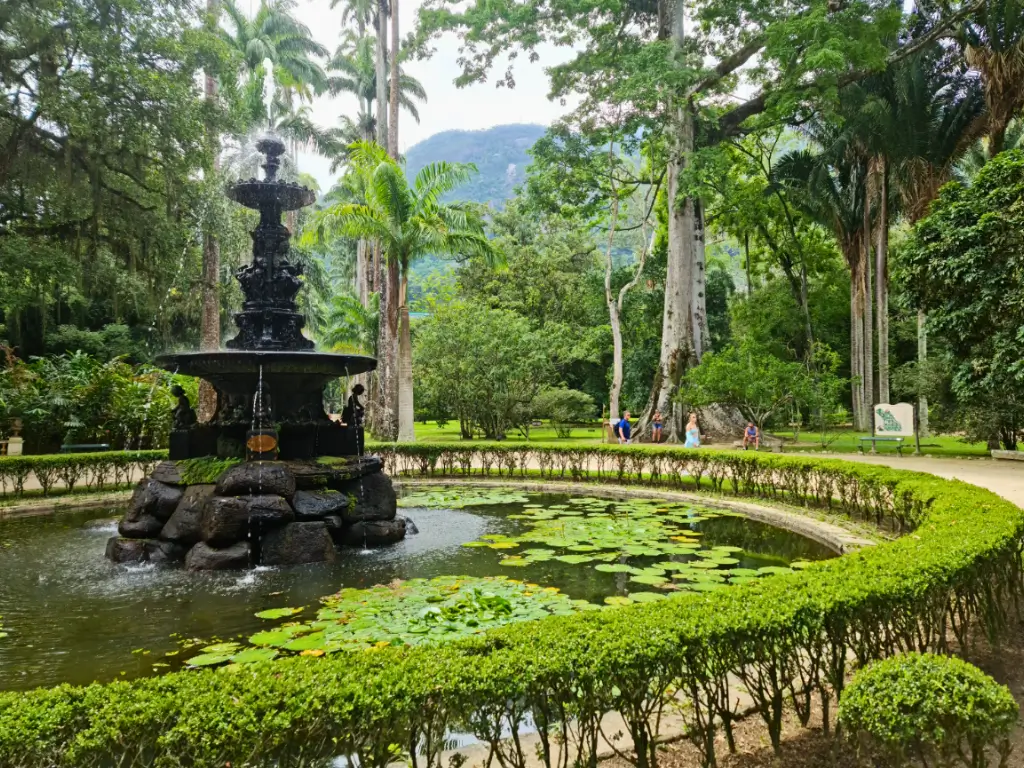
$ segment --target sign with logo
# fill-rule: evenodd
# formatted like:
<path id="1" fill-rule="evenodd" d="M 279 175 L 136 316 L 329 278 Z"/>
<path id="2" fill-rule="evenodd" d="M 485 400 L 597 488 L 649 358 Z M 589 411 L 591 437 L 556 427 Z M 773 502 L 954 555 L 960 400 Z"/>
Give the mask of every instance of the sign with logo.
<path id="1" fill-rule="evenodd" d="M 905 437 L 914 435 L 914 412 L 913 405 L 908 403 L 898 403 L 896 404 L 878 404 L 874 406 L 874 432 L 876 436 L 901 436 Z"/>

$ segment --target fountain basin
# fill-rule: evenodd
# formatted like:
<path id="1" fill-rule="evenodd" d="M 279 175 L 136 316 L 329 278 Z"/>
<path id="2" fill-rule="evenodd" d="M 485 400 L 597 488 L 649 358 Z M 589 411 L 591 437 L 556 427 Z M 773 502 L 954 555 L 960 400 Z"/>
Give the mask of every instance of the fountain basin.
<path id="1" fill-rule="evenodd" d="M 167 370 L 208 380 L 219 390 L 230 394 L 251 395 L 256 388 L 262 366 L 263 383 L 273 392 L 287 398 L 323 389 L 326 385 L 337 378 L 365 373 L 376 369 L 376 359 L 368 356 L 299 351 L 279 351 L 232 350 L 224 351 L 175 353 L 159 356 L 156 360 L 157 365 Z"/>

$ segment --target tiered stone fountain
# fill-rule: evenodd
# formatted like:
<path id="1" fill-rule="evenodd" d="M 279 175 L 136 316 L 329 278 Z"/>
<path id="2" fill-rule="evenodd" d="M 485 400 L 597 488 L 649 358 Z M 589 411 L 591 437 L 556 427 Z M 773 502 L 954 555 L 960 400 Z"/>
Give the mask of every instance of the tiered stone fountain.
<path id="1" fill-rule="evenodd" d="M 340 555 L 338 547 L 347 544 L 363 547 L 392 543 L 405 537 L 406 521 L 396 517 L 396 497 L 390 479 L 382 473 L 379 459 L 363 455 L 362 407 L 350 400 L 346 425 L 329 419 L 323 408 L 323 390 L 332 380 L 373 370 L 377 361 L 371 357 L 312 352 L 313 343 L 302 335 L 304 320 L 294 300 L 301 287 L 301 266 L 288 261 L 290 231 L 280 222 L 283 213 L 313 204 L 315 197 L 310 189 L 275 179 L 285 144 L 269 136 L 256 144 L 265 157 L 265 180 L 250 179 L 229 187 L 229 198 L 260 213 L 260 221 L 253 233 L 253 260 L 235 273 L 246 299 L 235 317 L 238 335 L 227 342 L 228 350 L 171 354 L 157 359 L 164 369 L 202 378 L 214 385 L 218 409 L 209 423 L 198 423 L 190 403 L 179 390 L 168 460 L 138 484 L 117 536 L 108 540 L 107 557 L 117 562 L 169 562 L 183 560 L 190 570 L 204 570 L 331 561 Z M 213 478 L 209 472 L 230 463 L 229 467 Z"/>

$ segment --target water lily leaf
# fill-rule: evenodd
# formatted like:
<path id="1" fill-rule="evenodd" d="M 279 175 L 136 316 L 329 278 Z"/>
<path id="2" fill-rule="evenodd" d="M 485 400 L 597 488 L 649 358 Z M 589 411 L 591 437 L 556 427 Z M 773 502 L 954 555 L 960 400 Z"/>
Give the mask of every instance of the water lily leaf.
<path id="1" fill-rule="evenodd" d="M 648 602 L 653 602 L 665 599 L 665 596 L 661 594 L 649 592 L 632 592 L 629 597 L 632 601 L 641 603 Z"/>
<path id="2" fill-rule="evenodd" d="M 293 640 L 283 647 L 288 650 L 293 651 L 300 651 L 318 648 L 323 644 L 325 637 L 323 632 L 316 632 Z"/>
<path id="3" fill-rule="evenodd" d="M 632 604 L 633 601 L 630 598 L 621 596 L 609 596 L 604 598 L 604 602 L 608 605 L 613 606 L 619 606 Z"/>
<path id="4" fill-rule="evenodd" d="M 630 581 L 642 584 L 653 585 L 657 585 L 666 583 L 667 579 L 661 576 L 647 575 L 634 575 L 630 577 Z"/>
<path id="5" fill-rule="evenodd" d="M 516 557 L 509 557 L 504 559 L 499 562 L 499 565 L 509 567 L 521 567 L 529 565 L 531 561 L 518 556 Z"/>
<path id="6" fill-rule="evenodd" d="M 759 573 L 764 575 L 783 574 L 793 573 L 792 568 L 777 566 L 766 566 L 758 569 Z"/>
<path id="7" fill-rule="evenodd" d="M 232 663 L 241 664 L 254 663 L 272 660 L 278 656 L 278 651 L 268 648 L 250 648 L 235 654 L 230 659 Z"/>
<path id="8" fill-rule="evenodd" d="M 632 567 L 625 564 L 617 563 L 602 563 L 593 567 L 596 571 L 612 573 L 624 573 L 633 571 Z"/>
<path id="9" fill-rule="evenodd" d="M 208 654 L 201 654 L 188 660 L 188 666 L 193 667 L 197 667 L 212 666 L 229 662 L 231 659 L 231 654 L 220 654 L 210 653 Z"/>
<path id="10" fill-rule="evenodd" d="M 232 653 L 240 647 L 239 643 L 233 642 L 227 642 L 210 645 L 200 649 L 202 653 L 222 654 L 227 653 Z"/>
<path id="11" fill-rule="evenodd" d="M 733 546 L 715 546 L 712 551 L 716 551 L 726 553 L 739 553 L 743 551 L 743 549 L 739 547 Z"/>
<path id="12" fill-rule="evenodd" d="M 258 646 L 281 647 L 290 641 L 293 637 L 290 633 L 282 631 L 266 631 L 255 634 L 249 637 L 249 642 Z"/>
<path id="13" fill-rule="evenodd" d="M 292 616 L 302 612 L 304 608 L 283 607 L 273 609 L 265 610 L 255 614 L 257 618 L 266 619 L 270 620 L 284 618 Z"/>

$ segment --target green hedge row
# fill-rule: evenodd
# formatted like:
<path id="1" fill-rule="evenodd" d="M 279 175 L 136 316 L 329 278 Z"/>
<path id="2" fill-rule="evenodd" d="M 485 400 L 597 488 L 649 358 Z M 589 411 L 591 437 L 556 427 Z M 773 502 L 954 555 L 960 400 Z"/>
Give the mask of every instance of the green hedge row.
<path id="1" fill-rule="evenodd" d="M 696 469 L 720 490 L 818 504 L 914 529 L 899 539 L 789 573 L 716 592 L 681 594 L 666 600 L 509 626 L 438 648 L 393 648 L 321 658 L 293 658 L 236 669 L 179 673 L 135 681 L 0 694 L 0 765 L 10 768 L 271 766 L 282 768 L 328 765 L 330 756 L 346 755 L 363 768 L 380 768 L 406 757 L 415 765 L 438 766 L 448 732 L 469 730 L 489 746 L 500 768 L 523 768 L 536 754 L 523 737 L 531 726 L 539 729 L 541 758 L 547 768 L 595 765 L 603 714 L 619 712 L 638 751 L 632 759 L 639 768 L 657 768 L 656 732 L 664 715 L 679 714 L 708 766 L 714 764 L 716 735 L 731 743 L 738 681 L 753 697 L 775 743 L 779 743 L 783 708 L 790 702 L 806 722 L 816 697 L 826 709 L 853 666 L 909 651 L 946 651 L 948 632 L 966 644 L 978 623 L 996 639 L 1021 600 L 1024 511 L 983 489 L 921 474 L 812 458 L 633 448 L 590 449 L 510 448 L 483 445 L 474 456 L 454 449 L 417 446 L 377 447 L 392 471 L 409 468 L 454 475 L 478 471 L 521 473 L 535 461 L 569 477 L 631 480 L 674 487 L 694 483 Z M 600 476 L 588 462 L 605 461 Z"/>
<path id="2" fill-rule="evenodd" d="M 0 492 L 4 496 L 22 497 L 25 493 L 25 483 L 33 474 L 41 487 L 43 497 L 49 495 L 51 490 L 62 488 L 70 492 L 77 486 L 85 486 L 91 489 L 98 490 L 110 484 L 118 485 L 128 483 L 136 472 L 149 473 L 158 462 L 167 458 L 167 450 L 145 450 L 141 451 L 119 451 L 73 454 L 59 454 L 12 456 L 0 456 Z"/>

